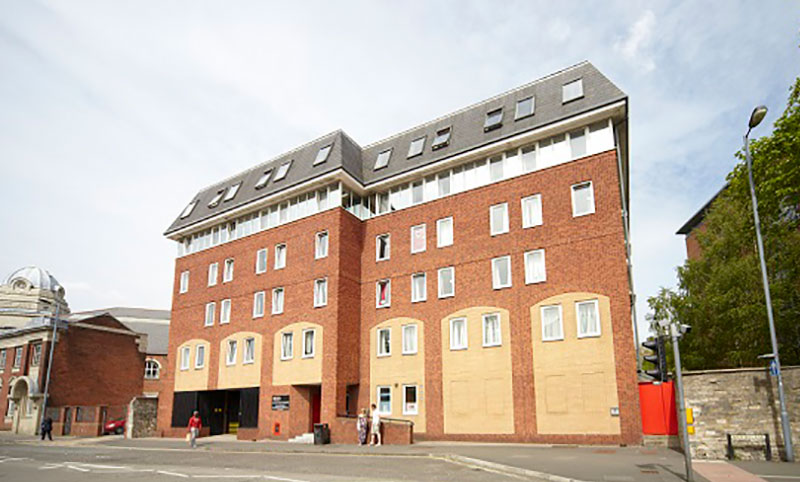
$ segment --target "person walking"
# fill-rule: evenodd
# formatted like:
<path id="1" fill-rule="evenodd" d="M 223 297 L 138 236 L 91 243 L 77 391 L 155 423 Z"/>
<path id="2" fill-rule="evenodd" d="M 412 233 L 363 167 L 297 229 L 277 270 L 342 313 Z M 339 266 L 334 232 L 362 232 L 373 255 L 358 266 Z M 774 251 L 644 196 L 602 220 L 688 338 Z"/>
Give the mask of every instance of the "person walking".
<path id="1" fill-rule="evenodd" d="M 197 445 L 196 440 L 202 427 L 202 422 L 198 411 L 194 411 L 193 416 L 189 419 L 188 428 L 188 435 L 191 447 L 195 449 Z"/>
<path id="2" fill-rule="evenodd" d="M 359 414 L 357 422 L 357 426 L 359 445 L 365 445 L 367 441 L 368 429 L 368 420 L 367 409 L 363 408 Z"/>
<path id="3" fill-rule="evenodd" d="M 51 442 L 53 440 L 52 435 L 52 431 L 53 419 L 48 415 L 42 422 L 40 427 L 41 435 L 41 440 L 44 441 L 46 435 Z"/>
<path id="4" fill-rule="evenodd" d="M 381 420 L 380 415 L 375 404 L 371 404 L 372 414 L 371 435 L 370 445 L 375 445 L 379 446 L 382 444 L 381 435 Z"/>

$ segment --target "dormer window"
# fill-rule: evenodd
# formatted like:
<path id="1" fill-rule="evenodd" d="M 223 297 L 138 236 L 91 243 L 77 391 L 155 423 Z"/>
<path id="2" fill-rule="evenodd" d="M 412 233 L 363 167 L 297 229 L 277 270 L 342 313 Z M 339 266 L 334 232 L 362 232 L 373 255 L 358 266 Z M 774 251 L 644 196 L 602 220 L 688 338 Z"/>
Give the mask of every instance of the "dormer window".
<path id="1" fill-rule="evenodd" d="M 269 180 L 270 176 L 272 172 L 272 169 L 268 169 L 260 176 L 255 186 L 255 189 L 260 189 L 264 187 L 265 187 Z"/>
<path id="2" fill-rule="evenodd" d="M 392 148 L 386 150 L 379 153 L 376 159 L 374 166 L 374 171 L 388 166 L 392 152 Z"/>
<path id="3" fill-rule="evenodd" d="M 432 144 L 432 150 L 436 150 L 447 146 L 449 143 L 451 135 L 451 128 L 449 125 L 448 127 L 438 130 Z"/>
<path id="4" fill-rule="evenodd" d="M 220 190 L 219 190 L 209 202 L 207 207 L 214 207 L 218 205 L 225 191 L 224 189 Z"/>
<path id="5" fill-rule="evenodd" d="M 315 159 L 313 163 L 314 166 L 325 162 L 328 157 L 332 147 L 332 143 L 323 147 L 319 150 Z"/>
<path id="6" fill-rule="evenodd" d="M 584 95 L 582 81 L 582 79 L 578 79 L 562 86 L 562 103 L 566 103 L 583 97 Z"/>
<path id="7" fill-rule="evenodd" d="M 277 169 L 273 182 L 279 181 L 285 178 L 291 166 L 293 161 L 289 160 L 283 164 Z"/>
<path id="8" fill-rule="evenodd" d="M 484 132 L 486 132 L 502 127 L 503 109 L 501 108 L 500 108 L 487 112 L 484 127 Z"/>
<path id="9" fill-rule="evenodd" d="M 194 200 L 186 206 L 186 207 L 181 214 L 180 218 L 182 219 L 187 217 L 191 214 L 197 203 L 197 200 Z"/>
<path id="10" fill-rule="evenodd" d="M 528 97 L 517 101 L 516 106 L 515 116 L 515 120 L 523 119 L 530 116 L 534 114 L 535 104 L 534 97 Z"/>
<path id="11" fill-rule="evenodd" d="M 226 202 L 232 200 L 236 195 L 241 186 L 241 182 L 238 183 L 228 188 L 228 190 L 224 197 L 224 201 Z"/>
<path id="12" fill-rule="evenodd" d="M 411 158 L 421 154 L 423 152 L 426 139 L 427 136 L 422 136 L 412 141 L 409 147 L 407 158 Z"/>

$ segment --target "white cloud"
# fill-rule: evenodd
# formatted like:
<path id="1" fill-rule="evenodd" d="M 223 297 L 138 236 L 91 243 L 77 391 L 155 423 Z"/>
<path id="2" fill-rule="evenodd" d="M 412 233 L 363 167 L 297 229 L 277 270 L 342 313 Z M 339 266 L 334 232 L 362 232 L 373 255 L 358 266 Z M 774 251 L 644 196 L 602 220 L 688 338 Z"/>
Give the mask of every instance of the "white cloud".
<path id="1" fill-rule="evenodd" d="M 622 54 L 626 59 L 634 64 L 645 72 L 650 72 L 656 68 L 656 64 L 649 51 L 649 47 L 653 37 L 653 33 L 656 23 L 656 15 L 650 10 L 645 10 L 630 28 L 626 37 L 617 41 L 614 45 L 615 50 Z"/>

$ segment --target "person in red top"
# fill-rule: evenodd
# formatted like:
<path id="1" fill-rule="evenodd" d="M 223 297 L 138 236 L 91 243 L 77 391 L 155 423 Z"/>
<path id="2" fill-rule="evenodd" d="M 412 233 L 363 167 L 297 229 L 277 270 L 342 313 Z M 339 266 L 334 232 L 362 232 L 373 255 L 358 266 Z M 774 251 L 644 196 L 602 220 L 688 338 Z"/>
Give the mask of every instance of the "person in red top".
<path id="1" fill-rule="evenodd" d="M 188 426 L 188 432 L 190 443 L 192 448 L 196 448 L 196 440 L 202 427 L 202 422 L 198 411 L 194 411 L 193 416 L 189 419 Z"/>

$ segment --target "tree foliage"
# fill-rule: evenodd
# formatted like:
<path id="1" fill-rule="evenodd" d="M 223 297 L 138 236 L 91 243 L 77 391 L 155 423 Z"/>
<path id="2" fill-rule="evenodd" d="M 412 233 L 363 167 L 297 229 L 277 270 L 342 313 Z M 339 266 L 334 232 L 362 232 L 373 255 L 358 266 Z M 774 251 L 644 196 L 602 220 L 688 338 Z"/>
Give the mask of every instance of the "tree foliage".
<path id="1" fill-rule="evenodd" d="M 738 152 L 739 162 L 728 176 L 728 186 L 717 198 L 706 213 L 701 229 L 695 231 L 702 254 L 701 259 L 689 260 L 678 269 L 678 287 L 676 291 L 665 289 L 647 301 L 656 319 L 669 315 L 692 326 L 692 332 L 681 341 L 682 360 L 686 369 L 722 368 L 764 365 L 757 355 L 772 353 L 757 246 L 746 164 L 743 152 Z M 787 108 L 775 123 L 772 134 L 752 141 L 750 147 L 772 302 L 782 365 L 800 364 L 800 77 L 790 90 Z"/>

